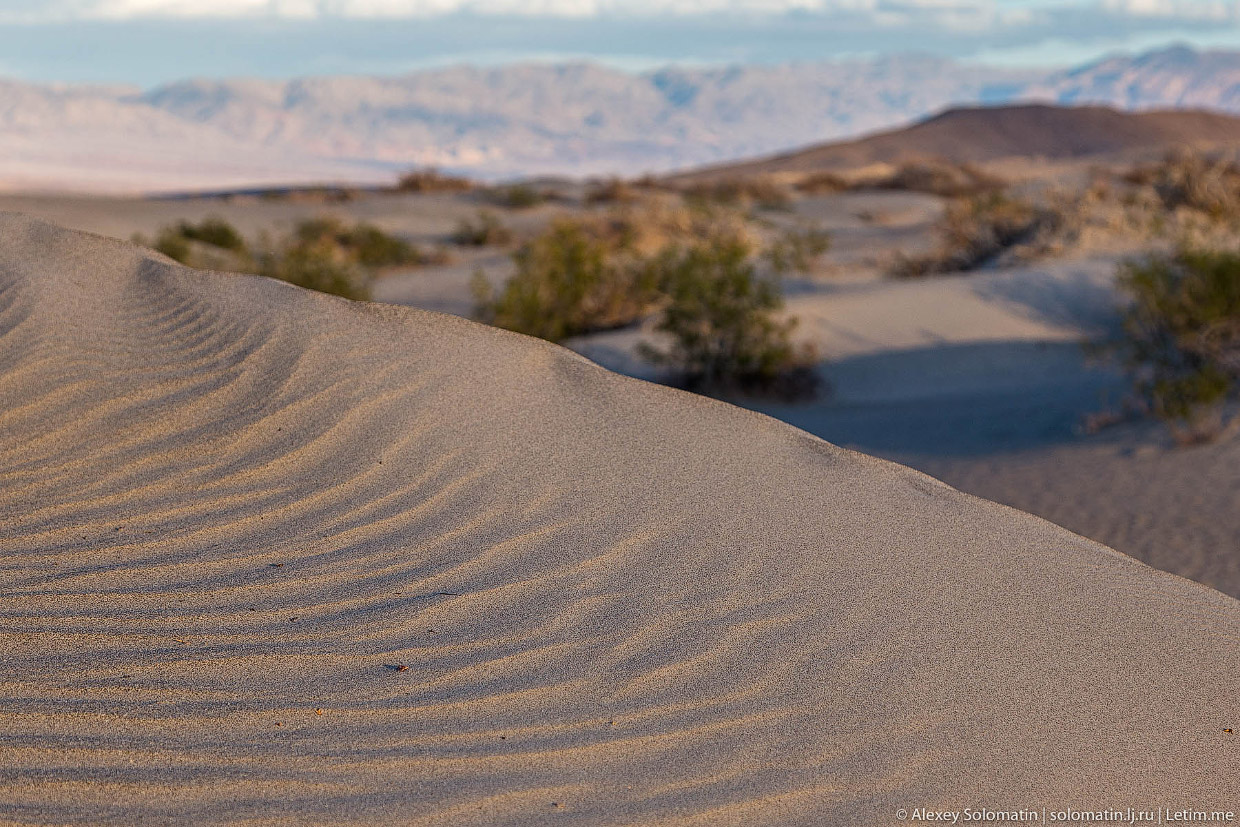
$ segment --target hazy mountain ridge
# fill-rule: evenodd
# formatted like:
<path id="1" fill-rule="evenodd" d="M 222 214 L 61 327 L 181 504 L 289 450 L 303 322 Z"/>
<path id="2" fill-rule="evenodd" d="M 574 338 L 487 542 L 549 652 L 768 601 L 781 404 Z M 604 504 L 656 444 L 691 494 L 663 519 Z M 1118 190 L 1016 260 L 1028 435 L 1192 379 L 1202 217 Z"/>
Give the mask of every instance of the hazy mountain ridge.
<path id="1" fill-rule="evenodd" d="M 192 81 L 165 86 L 141 97 L 152 108 L 220 129 L 235 138 L 265 144 L 284 141 L 319 156 L 365 158 L 393 164 L 430 163 L 488 173 L 655 170 L 781 149 L 821 137 L 848 134 L 901 122 L 958 99 L 974 100 L 985 95 L 992 84 L 991 73 L 938 60 L 905 59 L 878 64 L 860 63 L 691 70 L 673 69 L 638 75 L 589 64 L 523 65 L 486 69 L 462 67 L 391 78 L 349 77 L 308 78 L 288 82 Z"/>
<path id="2" fill-rule="evenodd" d="M 1197 52 L 1187 47 L 1174 47 L 1133 57 L 1112 57 L 1078 68 L 1050 75 L 1045 81 L 1030 86 L 1024 93 L 1028 96 L 1045 96 L 1063 104 L 1086 103 L 1102 103 L 1124 108 L 1140 109 L 1165 107 L 1214 109 L 1240 113 L 1240 52 L 1220 51 Z"/>
<path id="3" fill-rule="evenodd" d="M 92 189 L 158 189 L 322 180 L 381 181 L 405 167 L 431 165 L 492 177 L 525 174 L 635 174 L 768 154 L 901 125 L 954 104 L 1039 100 L 1067 103 L 1099 102 L 1127 108 L 1194 107 L 1240 112 L 1240 53 L 1195 51 L 1179 48 L 1133 57 L 1112 58 L 1069 71 L 1041 72 L 1000 70 L 925 57 L 901 57 L 867 61 L 716 68 L 671 68 L 636 75 L 588 63 L 515 65 L 495 68 L 457 67 L 393 77 L 313 77 L 288 81 L 193 79 L 148 90 L 0 82 L 0 182 L 13 186 L 55 186 Z"/>

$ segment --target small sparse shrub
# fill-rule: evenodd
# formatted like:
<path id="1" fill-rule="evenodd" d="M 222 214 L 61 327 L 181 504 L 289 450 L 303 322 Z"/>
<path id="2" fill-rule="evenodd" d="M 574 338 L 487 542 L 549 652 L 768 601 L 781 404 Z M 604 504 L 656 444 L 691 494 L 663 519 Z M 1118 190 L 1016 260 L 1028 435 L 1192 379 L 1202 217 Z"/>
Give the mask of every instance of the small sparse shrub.
<path id="1" fill-rule="evenodd" d="M 764 252 L 764 256 L 776 274 L 784 275 L 790 273 L 807 274 L 811 271 L 815 260 L 830 250 L 831 238 L 827 231 L 817 228 L 800 228 L 786 231 L 773 241 Z"/>
<path id="2" fill-rule="evenodd" d="M 671 337 L 672 345 L 665 351 L 644 344 L 643 355 L 654 363 L 671 367 L 686 388 L 699 391 L 774 395 L 792 399 L 813 396 L 818 384 L 812 351 L 795 349 L 790 334 L 797 321 L 778 317 L 784 303 L 777 281 L 759 276 L 753 261 L 753 248 L 745 239 L 734 235 L 702 240 L 692 245 L 670 247 L 653 264 L 660 290 L 667 298 L 658 329 Z"/>
<path id="3" fill-rule="evenodd" d="M 645 269 L 637 266 L 616 247 L 597 235 L 588 225 L 573 220 L 560 220 L 514 255 L 517 271 L 496 296 L 484 279 L 474 279 L 476 315 L 490 324 L 557 342 L 572 336 L 632 324 L 649 310 L 653 295 Z"/>
<path id="4" fill-rule="evenodd" d="M 892 274 L 905 277 L 966 271 L 985 265 L 1018 245 L 1030 244 L 1038 236 L 1058 229 L 1061 217 L 1053 210 L 999 192 L 957 201 L 949 206 L 939 226 L 940 242 L 938 249 L 928 256 L 899 258 Z"/>
<path id="5" fill-rule="evenodd" d="M 228 223 L 216 218 L 209 218 L 196 225 L 186 221 L 162 228 L 151 247 L 182 264 L 202 269 L 217 269 L 235 271 L 248 271 L 253 265 L 252 256 L 240 234 Z M 146 238 L 136 234 L 132 240 L 144 246 L 150 244 Z"/>
<path id="6" fill-rule="evenodd" d="M 310 187 L 287 187 L 261 190 L 251 194 L 268 201 L 281 201 L 299 204 L 337 204 L 346 203 L 354 200 L 358 197 L 359 193 L 356 189 L 347 187 L 323 186 L 312 186 Z"/>
<path id="7" fill-rule="evenodd" d="M 638 198 L 637 188 L 619 177 L 613 177 L 590 185 L 586 191 L 585 200 L 586 205 L 625 203 L 631 203 Z"/>
<path id="8" fill-rule="evenodd" d="M 278 251 L 263 256 L 260 261 L 260 274 L 285 281 L 309 289 L 357 300 L 369 299 L 369 289 L 365 273 L 338 248 L 325 239 L 314 240 L 292 239 Z"/>
<path id="9" fill-rule="evenodd" d="M 1240 168 L 1235 163 L 1222 159 L 1210 158 L 1189 150 L 1169 154 L 1160 163 L 1131 170 L 1125 177 L 1127 183 L 1152 188 L 1165 210 L 1186 209 L 1201 213 L 1215 220 L 1240 220 Z"/>
<path id="10" fill-rule="evenodd" d="M 515 210 L 528 209 L 543 204 L 548 200 L 546 193 L 529 184 L 520 183 L 497 188 L 491 191 L 490 198 L 496 205 Z"/>
<path id="11" fill-rule="evenodd" d="M 691 185 L 683 190 L 684 197 L 693 202 L 703 202 L 744 208 L 754 206 L 770 209 L 781 209 L 787 207 L 791 200 L 788 190 L 765 176 L 723 178 Z"/>
<path id="12" fill-rule="evenodd" d="M 1154 255 L 1143 261 L 1127 263 L 1122 269 L 1119 284 L 1130 301 L 1124 312 L 1124 338 L 1120 348 L 1133 378 L 1134 388 L 1147 409 L 1168 423 L 1180 441 L 1195 442 L 1212 438 L 1222 429 L 1221 406 L 1235 391 L 1240 372 L 1240 252 L 1183 250 L 1171 255 Z"/>
<path id="13" fill-rule="evenodd" d="M 300 221 L 294 226 L 294 235 L 300 241 L 308 243 L 331 240 L 333 241 L 345 233 L 345 224 L 341 219 L 328 215 L 322 215 Z"/>
<path id="14" fill-rule="evenodd" d="M 399 266 L 425 263 L 425 256 L 416 247 L 401 239 L 386 233 L 374 225 L 363 223 L 353 226 L 345 235 L 344 246 L 354 252 L 359 263 L 367 267 Z"/>
<path id="15" fill-rule="evenodd" d="M 462 192 L 472 190 L 475 185 L 469 179 L 444 174 L 435 169 L 412 170 L 401 175 L 395 187 L 396 192 L 421 194 Z"/>
<path id="16" fill-rule="evenodd" d="M 197 241 L 225 250 L 239 252 L 245 250 L 245 243 L 241 235 L 232 225 L 220 218 L 212 216 L 206 218 L 197 225 L 184 221 L 180 222 L 177 226 L 177 232 L 186 239 Z"/>
<path id="17" fill-rule="evenodd" d="M 849 189 L 849 184 L 845 179 L 834 173 L 823 171 L 809 174 L 799 179 L 794 186 L 797 191 L 809 195 L 823 195 L 841 192 Z"/>
<path id="18" fill-rule="evenodd" d="M 349 226 L 337 218 L 326 216 L 300 221 L 295 229 L 295 237 L 304 244 L 324 244 L 338 247 L 358 264 L 372 268 L 420 264 L 424 262 L 424 256 L 416 247 L 401 239 L 386 233 L 372 224 L 364 223 Z"/>
<path id="19" fill-rule="evenodd" d="M 227 223 L 219 219 L 208 219 L 198 224 L 183 222 L 161 229 L 154 244 L 156 249 L 187 266 L 241 273 L 255 273 L 283 280 L 307 288 L 355 299 L 366 299 L 369 295 L 369 283 L 375 269 L 395 265 L 418 264 L 439 260 L 430 258 L 415 247 L 367 223 L 349 225 L 333 217 L 319 217 L 300 222 L 289 237 L 274 242 L 265 232 L 252 247 Z M 136 243 L 147 243 L 135 236 Z"/>
<path id="20" fill-rule="evenodd" d="M 171 259 L 183 264 L 189 264 L 191 257 L 191 246 L 189 241 L 177 228 L 165 228 L 159 232 L 154 245 L 154 249 Z"/>
<path id="21" fill-rule="evenodd" d="M 453 243 L 462 246 L 500 246 L 510 243 L 513 239 L 513 231 L 506 227 L 495 213 L 487 210 L 480 210 L 474 219 L 465 218 L 460 221 L 451 237 Z"/>
<path id="22" fill-rule="evenodd" d="M 880 189 L 920 192 L 952 198 L 977 196 L 1002 190 L 1006 185 L 1004 181 L 969 164 L 958 164 L 945 161 L 920 161 L 903 164 L 888 176 L 872 184 Z"/>

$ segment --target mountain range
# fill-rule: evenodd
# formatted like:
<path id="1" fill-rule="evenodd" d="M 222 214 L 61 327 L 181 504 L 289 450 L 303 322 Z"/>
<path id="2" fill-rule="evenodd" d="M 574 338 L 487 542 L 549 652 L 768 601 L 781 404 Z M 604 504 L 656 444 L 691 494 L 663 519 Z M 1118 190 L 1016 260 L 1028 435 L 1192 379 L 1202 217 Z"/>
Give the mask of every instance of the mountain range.
<path id="1" fill-rule="evenodd" d="M 909 123 L 955 105 L 1042 101 L 1061 104 L 1104 104 L 1126 109 L 1187 108 L 1240 112 L 1240 52 L 1201 51 L 1177 47 L 1135 56 L 1115 56 L 1069 70 L 1012 70 L 913 56 L 839 62 L 699 68 L 678 67 L 637 74 L 586 63 L 456 67 L 393 77 L 314 77 L 289 80 L 193 79 L 152 89 L 54 85 L 0 80 L 0 185 L 10 189 L 68 189 L 90 191 L 207 189 L 330 181 L 390 182 L 401 169 L 432 166 L 485 178 L 554 174 L 577 176 L 658 172 L 782 152 L 809 144 L 852 137 Z"/>

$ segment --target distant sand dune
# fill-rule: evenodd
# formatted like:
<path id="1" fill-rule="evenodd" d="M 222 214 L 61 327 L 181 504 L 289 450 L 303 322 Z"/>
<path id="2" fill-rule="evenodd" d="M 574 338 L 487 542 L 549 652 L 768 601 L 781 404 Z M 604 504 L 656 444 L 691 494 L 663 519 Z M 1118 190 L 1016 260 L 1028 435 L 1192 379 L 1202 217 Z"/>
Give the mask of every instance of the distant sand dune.
<path id="1" fill-rule="evenodd" d="M 7 214 L 0 221 L 0 820 L 41 823 L 308 823 L 889 824 L 901 807 L 1240 806 L 1236 698 L 1240 696 L 1240 604 L 1212 590 L 1157 571 L 1025 514 L 971 498 L 910 470 L 836 448 L 764 416 L 611 374 L 557 347 L 446 316 L 325 297 L 261 278 L 187 271 L 137 248 Z"/>

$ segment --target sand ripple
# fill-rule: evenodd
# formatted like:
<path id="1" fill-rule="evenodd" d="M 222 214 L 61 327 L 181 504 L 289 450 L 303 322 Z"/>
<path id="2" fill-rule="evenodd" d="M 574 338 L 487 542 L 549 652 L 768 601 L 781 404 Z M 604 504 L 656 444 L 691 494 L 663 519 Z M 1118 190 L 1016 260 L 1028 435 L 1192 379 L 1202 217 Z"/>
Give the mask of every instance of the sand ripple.
<path id="1" fill-rule="evenodd" d="M 753 413 L 611 375 L 561 349 L 444 316 L 344 302 L 262 279 L 187 271 L 124 245 L 7 215 L 0 225 L 0 819 L 37 823 L 314 823 L 885 824 L 901 806 L 1170 805 L 1240 808 L 1236 697 L 1240 697 L 1240 605 L 1216 592 L 1153 570 L 1027 515 L 967 497 L 908 470 L 840 450 Z"/>

